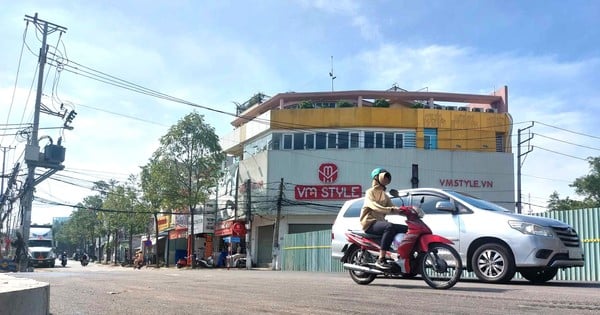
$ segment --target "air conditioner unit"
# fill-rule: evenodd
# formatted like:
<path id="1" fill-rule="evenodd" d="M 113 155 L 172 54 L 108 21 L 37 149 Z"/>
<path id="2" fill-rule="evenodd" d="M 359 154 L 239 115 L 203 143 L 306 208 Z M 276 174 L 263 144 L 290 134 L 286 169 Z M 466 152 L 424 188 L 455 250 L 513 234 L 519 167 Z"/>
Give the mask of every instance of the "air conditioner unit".
<path id="1" fill-rule="evenodd" d="M 497 109 L 493 108 L 487 108 L 485 111 L 485 112 L 490 113 L 497 113 Z"/>
<path id="2" fill-rule="evenodd" d="M 468 111 L 469 109 L 469 107 L 461 106 L 462 107 L 458 107 L 458 111 Z"/>
<path id="3" fill-rule="evenodd" d="M 471 111 L 474 112 L 481 112 L 484 110 L 481 108 L 471 108 Z"/>
<path id="4" fill-rule="evenodd" d="M 429 98 L 427 101 L 427 105 L 432 106 L 434 106 L 434 100 L 433 98 Z"/>

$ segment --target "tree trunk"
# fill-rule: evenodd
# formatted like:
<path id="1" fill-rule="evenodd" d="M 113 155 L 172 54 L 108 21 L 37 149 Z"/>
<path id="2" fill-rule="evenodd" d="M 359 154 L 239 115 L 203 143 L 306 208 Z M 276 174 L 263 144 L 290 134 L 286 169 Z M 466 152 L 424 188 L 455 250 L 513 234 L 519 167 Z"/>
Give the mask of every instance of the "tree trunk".
<path id="1" fill-rule="evenodd" d="M 156 268 L 159 268 L 158 246 L 158 234 L 159 236 L 158 221 L 157 214 L 155 211 L 154 215 L 155 231 L 155 240 L 156 244 L 154 245 L 156 261 Z"/>
<path id="2" fill-rule="evenodd" d="M 113 261 L 112 259 L 113 265 L 117 265 L 117 261 L 118 245 L 119 238 L 118 235 L 118 230 L 115 230 L 115 236 L 113 240 L 114 244 L 113 255 Z"/>
<path id="3" fill-rule="evenodd" d="M 110 263 L 109 262 L 110 252 L 110 233 L 107 233 L 106 249 L 105 254 L 106 252 L 105 263 L 106 264 Z"/>

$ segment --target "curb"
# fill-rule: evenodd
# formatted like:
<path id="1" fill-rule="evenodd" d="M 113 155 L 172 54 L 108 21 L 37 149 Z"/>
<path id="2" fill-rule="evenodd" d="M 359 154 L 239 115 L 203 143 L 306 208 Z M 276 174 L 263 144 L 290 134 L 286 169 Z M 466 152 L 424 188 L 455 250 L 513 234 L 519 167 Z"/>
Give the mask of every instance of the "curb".
<path id="1" fill-rule="evenodd" d="M 49 314 L 50 288 L 49 283 L 41 282 L 32 279 L 12 277 L 5 274 L 0 274 L 0 305 L 2 306 L 0 312 L 4 315 L 16 315 L 27 314 L 36 315 Z"/>

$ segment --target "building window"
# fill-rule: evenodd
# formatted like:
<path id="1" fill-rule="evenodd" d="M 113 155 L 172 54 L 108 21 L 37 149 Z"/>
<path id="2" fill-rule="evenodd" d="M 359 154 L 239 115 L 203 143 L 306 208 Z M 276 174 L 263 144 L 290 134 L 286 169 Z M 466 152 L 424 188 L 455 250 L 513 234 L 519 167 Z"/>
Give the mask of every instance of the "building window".
<path id="1" fill-rule="evenodd" d="M 293 149 L 296 150 L 304 150 L 304 144 L 305 134 L 301 132 L 299 133 L 294 133 Z"/>
<path id="2" fill-rule="evenodd" d="M 360 134 L 357 132 L 353 132 L 351 133 L 350 134 L 350 148 L 359 148 L 359 142 Z"/>
<path id="3" fill-rule="evenodd" d="M 394 133 L 392 132 L 385 132 L 384 137 L 384 148 L 393 148 L 395 147 L 394 138 Z"/>
<path id="4" fill-rule="evenodd" d="M 320 132 L 316 133 L 316 149 L 324 149 L 326 148 L 327 138 L 327 133 L 323 132 Z"/>
<path id="5" fill-rule="evenodd" d="M 365 132 L 364 141 L 364 148 L 374 148 L 374 132 Z"/>
<path id="6" fill-rule="evenodd" d="M 502 133 L 496 133 L 496 152 L 504 152 L 504 134 Z"/>
<path id="7" fill-rule="evenodd" d="M 434 150 L 437 149 L 437 129 L 433 128 L 425 128 L 424 131 L 424 149 Z"/>
<path id="8" fill-rule="evenodd" d="M 327 148 L 333 149 L 337 148 L 337 133 L 329 133 L 327 134 L 328 142 Z"/>
<path id="9" fill-rule="evenodd" d="M 383 148 L 384 146 L 384 133 L 382 132 L 376 132 L 375 135 L 375 148 Z"/>
<path id="10" fill-rule="evenodd" d="M 394 134 L 395 146 L 393 147 L 398 148 L 403 148 L 404 146 L 404 142 L 403 144 L 404 138 L 404 134 L 400 133 L 396 133 Z"/>
<path id="11" fill-rule="evenodd" d="M 404 133 L 404 147 L 407 148 L 416 148 L 416 132 L 408 132 Z"/>
<path id="12" fill-rule="evenodd" d="M 347 149 L 349 146 L 348 138 L 349 136 L 349 132 L 339 132 L 338 135 L 338 148 L 343 149 Z"/>
<path id="13" fill-rule="evenodd" d="M 284 134 L 283 137 L 283 150 L 291 150 L 292 148 L 292 144 L 293 136 L 290 134 Z"/>
<path id="14" fill-rule="evenodd" d="M 311 133 L 309 133 L 305 135 L 305 145 L 306 149 L 314 149 L 315 147 L 315 134 Z"/>
<path id="15" fill-rule="evenodd" d="M 270 149 L 275 150 L 280 150 L 281 138 L 282 135 L 278 133 L 274 133 L 272 136 L 272 139 L 270 145 Z"/>

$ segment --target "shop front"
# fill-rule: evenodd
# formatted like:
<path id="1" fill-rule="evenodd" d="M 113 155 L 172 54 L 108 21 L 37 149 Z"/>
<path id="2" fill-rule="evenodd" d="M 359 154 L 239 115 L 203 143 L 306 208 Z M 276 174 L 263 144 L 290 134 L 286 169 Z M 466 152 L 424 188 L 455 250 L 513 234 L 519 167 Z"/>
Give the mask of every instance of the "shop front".
<path id="1" fill-rule="evenodd" d="M 246 230 L 244 221 L 238 220 L 225 220 L 216 224 L 215 229 L 215 236 L 218 246 L 218 252 L 215 253 L 216 265 L 223 267 L 233 265 L 232 262 L 227 263 L 226 258 L 229 257 L 240 257 L 245 256 L 246 251 L 245 240 Z"/>

